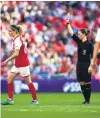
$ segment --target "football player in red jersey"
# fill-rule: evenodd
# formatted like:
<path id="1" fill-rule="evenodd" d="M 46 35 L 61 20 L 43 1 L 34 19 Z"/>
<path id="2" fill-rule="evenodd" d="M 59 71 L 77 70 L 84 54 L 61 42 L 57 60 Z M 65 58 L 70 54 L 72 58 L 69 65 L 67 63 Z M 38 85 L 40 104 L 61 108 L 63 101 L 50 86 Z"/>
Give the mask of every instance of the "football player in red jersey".
<path id="1" fill-rule="evenodd" d="M 13 79 L 19 75 L 19 74 L 24 78 L 25 82 L 28 86 L 33 99 L 31 103 L 30 104 L 30 105 L 39 104 L 38 99 L 37 101 L 36 91 L 34 86 L 32 82 L 31 81 L 30 72 L 29 65 L 29 61 L 26 53 L 25 46 L 21 37 L 21 36 L 23 33 L 23 31 L 22 26 L 18 25 L 11 25 L 9 28 L 8 33 L 10 37 L 13 37 L 13 45 L 14 53 L 7 59 L 1 64 L 4 65 L 5 65 L 10 61 L 14 59 L 15 59 L 15 63 L 12 68 L 9 74 L 8 75 L 7 79 L 8 89 L 8 99 L 4 102 L 0 103 L 3 105 L 10 105 L 14 104 L 13 95 L 14 92 Z"/>

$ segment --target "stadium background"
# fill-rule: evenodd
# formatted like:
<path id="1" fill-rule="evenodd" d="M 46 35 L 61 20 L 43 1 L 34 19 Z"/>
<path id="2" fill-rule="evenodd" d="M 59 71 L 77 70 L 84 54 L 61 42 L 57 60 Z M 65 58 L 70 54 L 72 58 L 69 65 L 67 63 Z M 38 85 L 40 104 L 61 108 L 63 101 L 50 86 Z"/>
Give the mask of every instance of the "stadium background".
<path id="1" fill-rule="evenodd" d="M 77 53 L 77 46 L 69 36 L 65 26 L 66 26 L 65 21 L 67 12 L 71 12 L 70 20 L 74 31 L 75 33 L 80 28 L 88 28 L 91 30 L 91 34 L 89 38 L 93 43 L 94 41 L 97 30 L 100 25 L 100 7 L 99 9 L 100 2 L 78 2 L 72 1 L 68 2 L 42 2 L 36 2 L 30 1 L 22 2 L 18 1 L 16 2 L 12 1 L 14 2 L 2 2 L 1 13 L 1 19 L 0 21 L 2 25 L 0 26 L 1 32 L 1 52 L 2 61 L 3 61 L 11 55 L 12 51 L 12 42 L 7 33 L 7 29 L 9 26 L 9 24 L 20 24 L 23 26 L 25 34 L 23 36 L 24 41 L 27 42 L 28 51 L 28 55 L 30 62 L 30 67 L 31 71 L 32 79 L 39 79 L 44 80 L 49 79 L 47 80 L 58 78 L 64 79 L 62 78 L 71 79 L 76 79 L 76 74 L 75 69 L 76 71 Z M 6 78 L 7 74 L 12 66 L 13 62 L 9 62 L 8 65 L 1 68 L 1 72 L 2 80 Z M 100 67 L 96 70 L 95 70 L 93 78 L 95 79 L 99 79 L 100 77 Z M 97 63 L 98 65 L 100 64 L 100 60 L 98 57 Z"/>
<path id="2" fill-rule="evenodd" d="M 66 112 L 63 112 L 64 108 L 68 110 L 67 113 L 73 112 L 70 110 L 70 108 L 79 114 L 83 112 L 86 107 L 81 108 L 84 109 L 79 113 L 77 105 L 82 99 L 82 95 L 78 94 L 60 94 L 62 93 L 56 94 L 48 94 L 50 92 L 81 92 L 80 87 L 76 80 L 76 76 L 75 69 L 76 71 L 77 53 L 77 46 L 68 34 L 65 25 L 66 14 L 71 11 L 70 21 L 74 31 L 76 34 L 78 29 L 83 28 L 89 28 L 91 31 L 91 35 L 87 38 L 94 43 L 94 41 L 98 27 L 100 27 L 100 2 L 91 1 L 61 1 L 63 2 L 57 1 L 54 2 L 50 1 L 44 1 L 46 2 L 40 1 L 15 1 L 11 2 L 10 0 L 6 2 L 0 2 L 1 4 L 0 10 L 1 12 L 0 26 L 1 34 L 0 40 L 1 44 L 1 61 L 3 61 L 7 58 L 12 54 L 12 47 L 11 38 L 8 37 L 7 30 L 10 24 L 21 24 L 23 27 L 25 32 L 23 36 L 24 41 L 27 42 L 28 53 L 28 57 L 30 61 L 30 67 L 32 80 L 34 83 L 37 92 L 47 92 L 47 94 L 39 93 L 38 93 L 40 104 L 40 106 L 33 109 L 35 115 L 37 118 L 36 112 L 40 111 L 46 113 L 45 116 L 49 118 L 48 111 L 52 112 L 54 118 L 56 117 L 59 118 Z M 10 118 L 14 117 L 16 118 L 19 116 L 13 116 L 16 111 L 19 111 L 19 115 L 23 117 L 23 111 L 25 116 L 25 118 L 28 117 L 27 112 L 27 108 L 23 108 L 23 106 L 17 107 L 19 106 L 11 108 L 7 107 L 2 109 L 2 117 L 7 118 L 6 117 L 10 116 Z M 100 54 L 99 52 L 97 61 L 98 69 L 93 72 L 92 81 L 92 90 L 96 92 L 100 92 Z M 12 66 L 13 62 L 9 62 L 7 66 L 1 66 L 1 93 L 6 93 L 7 89 L 6 78 L 9 71 Z M 92 112 L 93 110 L 97 110 L 97 115 L 96 113 L 95 118 L 99 118 L 99 111 L 100 107 L 95 106 L 100 104 L 100 101 L 96 98 L 100 98 L 100 93 L 93 95 L 92 99 L 94 106 L 87 108 L 86 112 L 89 112 L 88 117 L 94 118 Z M 20 76 L 14 80 L 15 88 L 15 93 L 28 92 L 28 89 Z M 15 99 L 18 104 L 25 104 L 25 97 L 30 100 L 27 95 L 23 93 L 22 95 L 19 95 L 20 99 L 16 98 L 15 94 Z M 3 101 L 8 94 L 2 94 Z M 40 117 L 44 118 L 44 114 L 40 113 Z M 53 111 L 58 112 L 58 116 L 55 115 Z M 13 115 L 11 116 L 9 111 L 13 111 Z M 63 104 L 67 104 L 69 106 L 63 106 Z M 32 111 L 29 107 L 28 111 L 30 112 Z M 20 110 L 22 110 L 22 114 L 20 114 Z M 73 115 L 77 117 L 77 113 Z M 73 101 L 73 97 L 75 101 L 77 102 Z M 82 115 L 86 118 L 84 114 Z M 70 115 L 67 114 L 70 118 Z M 59 110 L 61 114 L 59 114 Z M 74 110 L 77 109 L 77 111 Z M 5 113 L 6 110 L 6 115 Z"/>

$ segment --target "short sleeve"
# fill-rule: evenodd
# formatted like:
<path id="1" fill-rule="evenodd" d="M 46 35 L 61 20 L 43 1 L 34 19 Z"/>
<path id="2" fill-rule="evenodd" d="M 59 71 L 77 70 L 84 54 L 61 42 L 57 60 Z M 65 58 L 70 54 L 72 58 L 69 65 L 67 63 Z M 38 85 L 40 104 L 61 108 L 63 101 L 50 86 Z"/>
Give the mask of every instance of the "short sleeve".
<path id="1" fill-rule="evenodd" d="M 20 37 L 17 37 L 14 42 L 14 49 L 16 49 L 20 50 L 20 49 L 22 45 L 22 41 L 21 43 Z"/>
<path id="2" fill-rule="evenodd" d="M 95 40 L 96 42 L 100 42 L 100 27 L 97 32 L 96 39 Z"/>
<path id="3" fill-rule="evenodd" d="M 75 35 L 77 34 L 73 34 L 72 39 L 78 44 L 82 41 L 78 38 L 79 37 Z"/>

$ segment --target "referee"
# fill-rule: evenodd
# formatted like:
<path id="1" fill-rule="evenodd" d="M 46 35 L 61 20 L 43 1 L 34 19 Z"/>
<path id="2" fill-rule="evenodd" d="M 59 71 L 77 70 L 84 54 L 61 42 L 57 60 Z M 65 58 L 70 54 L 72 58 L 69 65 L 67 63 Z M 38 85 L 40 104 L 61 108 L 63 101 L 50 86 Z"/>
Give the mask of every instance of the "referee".
<path id="1" fill-rule="evenodd" d="M 76 70 L 77 75 L 77 79 L 80 84 L 83 95 L 85 100 L 82 104 L 90 104 L 91 88 L 91 75 L 92 74 L 88 73 L 88 68 L 90 64 L 92 58 L 93 52 L 93 45 L 89 40 L 88 42 L 87 36 L 90 32 L 89 30 L 83 29 L 78 30 L 78 36 L 75 34 L 74 33 L 69 21 L 69 19 L 67 16 L 66 22 L 67 28 L 69 33 L 73 40 L 77 43 L 78 49 L 78 60 Z"/>

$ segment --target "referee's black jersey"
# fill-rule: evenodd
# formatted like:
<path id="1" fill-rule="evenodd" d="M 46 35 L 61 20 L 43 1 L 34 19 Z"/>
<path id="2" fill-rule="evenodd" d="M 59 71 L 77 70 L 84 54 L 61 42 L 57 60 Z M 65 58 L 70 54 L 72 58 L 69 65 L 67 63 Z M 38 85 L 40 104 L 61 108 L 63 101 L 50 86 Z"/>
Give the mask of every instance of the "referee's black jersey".
<path id="1" fill-rule="evenodd" d="M 86 62 L 90 63 L 93 53 L 93 46 L 92 42 L 91 42 L 87 40 L 84 42 L 81 41 L 78 37 L 78 35 L 77 37 L 74 33 L 72 37 L 73 39 L 78 45 L 78 62 L 81 63 Z"/>

